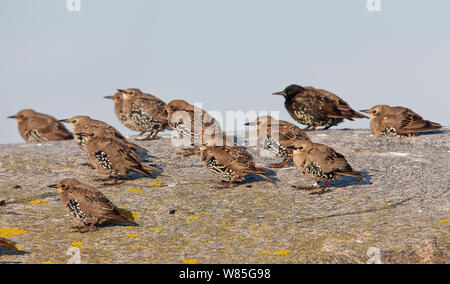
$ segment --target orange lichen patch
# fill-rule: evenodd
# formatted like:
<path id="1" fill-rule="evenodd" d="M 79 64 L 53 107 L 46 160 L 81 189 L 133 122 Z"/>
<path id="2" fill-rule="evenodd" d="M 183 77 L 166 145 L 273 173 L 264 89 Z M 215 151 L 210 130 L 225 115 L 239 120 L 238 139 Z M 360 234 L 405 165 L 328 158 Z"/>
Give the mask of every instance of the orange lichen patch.
<path id="1" fill-rule="evenodd" d="M 153 181 L 149 183 L 151 184 L 150 185 L 153 187 L 161 187 L 163 185 L 162 181 Z"/>
<path id="2" fill-rule="evenodd" d="M 130 192 L 133 193 L 143 193 L 144 191 L 142 189 L 138 188 L 132 188 L 127 190 Z"/>
<path id="3" fill-rule="evenodd" d="M 198 260 L 192 259 L 185 259 L 184 262 L 186 264 L 197 264 L 198 262 Z"/>
<path id="4" fill-rule="evenodd" d="M 47 261 L 43 262 L 43 264 L 58 264 L 58 263 L 50 261 Z"/>
<path id="5" fill-rule="evenodd" d="M 28 203 L 35 205 L 47 204 L 48 202 L 38 199 L 31 201 Z"/>
<path id="6" fill-rule="evenodd" d="M 27 231 L 16 228 L 0 228 L 0 237 L 7 238 L 9 238 L 13 236 L 18 235 L 26 234 L 28 233 Z"/>
<path id="7" fill-rule="evenodd" d="M 273 253 L 275 254 L 273 255 L 286 255 L 290 253 L 290 251 L 285 249 L 281 250 Z"/>
<path id="8" fill-rule="evenodd" d="M 84 245 L 84 243 L 82 242 L 72 242 L 71 246 L 72 245 L 73 246 L 80 247 Z"/>

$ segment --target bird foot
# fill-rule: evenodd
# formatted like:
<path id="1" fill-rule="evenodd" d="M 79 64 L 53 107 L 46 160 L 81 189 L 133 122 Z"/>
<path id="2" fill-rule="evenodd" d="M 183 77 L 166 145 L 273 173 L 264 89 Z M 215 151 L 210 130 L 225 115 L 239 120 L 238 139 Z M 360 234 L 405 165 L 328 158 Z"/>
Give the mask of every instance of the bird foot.
<path id="1" fill-rule="evenodd" d="M 288 168 L 292 166 L 291 163 L 281 162 L 283 163 L 277 163 L 271 164 L 270 163 L 269 168 Z"/>
<path id="2" fill-rule="evenodd" d="M 194 148 L 183 148 L 181 152 L 181 153 L 183 157 L 189 157 L 195 155 L 199 153 L 199 151 L 198 147 Z"/>
<path id="3" fill-rule="evenodd" d="M 90 167 L 88 168 L 95 169 L 95 167 L 94 167 L 89 163 L 82 163 L 81 166 Z"/>
<path id="4" fill-rule="evenodd" d="M 232 183 L 221 183 L 217 185 L 216 184 L 215 188 L 220 189 L 233 188 L 238 186 L 238 184 Z"/>
<path id="5" fill-rule="evenodd" d="M 321 195 L 327 193 L 332 192 L 332 189 L 328 189 L 324 190 L 322 188 L 322 190 L 314 192 L 311 192 L 310 195 Z"/>
<path id="6" fill-rule="evenodd" d="M 84 233 L 91 232 L 98 230 L 98 228 L 97 228 L 92 225 L 81 225 L 79 226 L 75 226 L 71 227 L 71 230 L 74 232 Z"/>

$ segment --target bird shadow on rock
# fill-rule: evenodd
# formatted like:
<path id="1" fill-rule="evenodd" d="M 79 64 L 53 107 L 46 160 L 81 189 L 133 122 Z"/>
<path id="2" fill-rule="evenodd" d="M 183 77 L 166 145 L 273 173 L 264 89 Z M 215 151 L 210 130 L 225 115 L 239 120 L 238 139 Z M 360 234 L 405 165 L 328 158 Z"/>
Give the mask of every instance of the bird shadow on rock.
<path id="1" fill-rule="evenodd" d="M 431 135 L 436 134 L 443 134 L 447 132 L 447 130 L 431 130 L 433 131 L 419 132 L 414 135 L 419 136 Z"/>
<path id="2" fill-rule="evenodd" d="M 137 151 L 140 159 L 144 162 L 151 162 L 151 159 L 157 159 L 157 157 L 149 154 L 149 153 L 142 150 L 140 150 L 138 149 Z"/>
<path id="3" fill-rule="evenodd" d="M 18 250 L 16 247 L 12 246 L 1 246 L 0 249 L 0 256 L 21 256 L 30 254 L 29 252 L 23 251 Z M 0 263 L 4 263 L 2 262 L 0 261 Z"/>
<path id="4" fill-rule="evenodd" d="M 347 176 L 343 176 L 338 179 L 332 181 L 329 186 L 331 187 L 340 188 L 357 185 L 369 185 L 373 184 L 371 181 L 371 176 L 367 171 L 363 171 L 361 172 L 357 172 L 365 179 L 363 180 L 359 180 L 353 177 Z"/>
<path id="5" fill-rule="evenodd" d="M 267 181 L 269 180 L 265 179 L 259 175 L 255 174 L 249 174 L 238 184 L 240 184 L 244 185 L 257 182 L 269 182 Z M 275 182 L 275 183 L 280 181 L 276 176 L 277 172 L 273 170 L 265 168 L 267 171 L 264 175 L 268 177 L 270 179 Z"/>

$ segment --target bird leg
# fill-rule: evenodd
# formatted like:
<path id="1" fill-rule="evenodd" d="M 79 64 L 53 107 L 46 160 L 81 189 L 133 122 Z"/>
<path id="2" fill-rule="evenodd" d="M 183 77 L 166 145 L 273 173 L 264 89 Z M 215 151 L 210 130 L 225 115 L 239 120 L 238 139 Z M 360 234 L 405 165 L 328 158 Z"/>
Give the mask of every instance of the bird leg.
<path id="1" fill-rule="evenodd" d="M 157 134 L 160 132 L 158 131 L 155 132 L 157 133 L 151 132 L 146 138 L 140 139 L 137 140 L 143 141 L 147 141 L 160 139 L 162 137 L 158 137 Z"/>
<path id="2" fill-rule="evenodd" d="M 302 130 L 307 131 L 316 131 L 317 125 L 311 126 L 314 128 L 310 129 L 312 127 L 310 126 L 309 126 L 306 128 Z"/>
<path id="3" fill-rule="evenodd" d="M 332 180 L 327 180 L 326 184 L 325 185 L 320 191 L 316 192 L 312 192 L 309 194 L 314 195 L 321 195 L 325 193 L 331 192 L 332 190 L 330 189 L 326 190 L 326 189 L 330 183 L 331 181 Z"/>
<path id="4" fill-rule="evenodd" d="M 91 169 L 95 169 L 96 168 L 89 163 L 82 163 L 81 166 L 85 166 L 91 168 Z"/>
<path id="5" fill-rule="evenodd" d="M 269 165 L 270 168 L 280 168 L 289 167 L 289 163 L 292 162 L 293 157 L 292 157 L 288 159 L 286 159 L 282 162 L 281 163 L 277 163 Z"/>

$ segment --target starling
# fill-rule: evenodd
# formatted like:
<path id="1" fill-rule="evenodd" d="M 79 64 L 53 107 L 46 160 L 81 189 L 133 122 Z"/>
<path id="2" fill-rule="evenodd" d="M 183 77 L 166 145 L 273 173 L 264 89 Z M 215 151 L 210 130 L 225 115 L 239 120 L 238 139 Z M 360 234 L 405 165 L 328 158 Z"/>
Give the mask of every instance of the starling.
<path id="1" fill-rule="evenodd" d="M 283 95 L 285 98 L 285 106 L 292 118 L 302 124 L 307 125 L 307 129 L 313 127 L 313 131 L 319 126 L 323 126 L 327 129 L 340 123 L 345 119 L 353 120 L 353 118 L 368 118 L 368 117 L 353 110 L 346 102 L 336 95 L 330 92 L 312 87 L 304 87 L 296 85 L 289 85 L 284 91 L 275 93 L 272 95 Z"/>
<path id="2" fill-rule="evenodd" d="M 368 110 L 363 110 L 361 111 L 370 114 L 371 120 L 370 126 L 373 133 L 376 137 L 394 137 L 400 135 L 409 135 L 407 136 L 415 135 L 415 133 L 431 131 L 436 129 L 443 128 L 440 124 L 423 119 L 420 115 L 407 108 L 398 106 L 396 107 L 391 107 L 387 105 L 377 105 Z"/>
<path id="3" fill-rule="evenodd" d="M 119 120 L 127 127 L 133 130 L 141 132 L 140 136 L 147 132 L 151 132 L 148 136 L 141 140 L 151 140 L 159 138 L 157 134 L 168 127 L 167 115 L 165 109 L 166 104 L 160 99 L 150 94 L 146 94 L 138 89 L 132 89 L 120 90 L 113 96 L 108 96 L 104 98 L 113 99 L 115 106 L 115 113 Z"/>
<path id="4" fill-rule="evenodd" d="M 142 164 L 138 154 L 123 141 L 115 138 L 101 136 L 101 132 L 95 129 L 94 128 L 92 133 L 76 133 L 77 136 L 85 137 L 86 141 L 86 154 L 88 159 L 92 166 L 100 172 L 115 178 L 115 184 L 122 178 L 128 176 L 130 172 L 137 172 L 148 176 L 152 176 L 150 172 L 162 172 L 160 169 L 150 166 Z"/>
<path id="5" fill-rule="evenodd" d="M 202 163 L 210 172 L 217 179 L 226 183 L 225 187 L 229 187 L 233 185 L 234 182 L 238 182 L 243 180 L 247 174 L 255 174 L 260 176 L 272 183 L 274 183 L 271 179 L 265 176 L 267 172 L 266 170 L 255 166 L 252 155 L 242 148 L 237 146 L 210 146 L 202 145 L 200 147 Z"/>
<path id="6" fill-rule="evenodd" d="M 326 182 L 325 186 L 319 192 L 315 192 L 312 194 L 322 194 L 326 192 L 326 188 L 333 179 L 336 179 L 342 176 L 349 176 L 354 177 L 360 180 L 364 180 L 360 174 L 354 171 L 342 154 L 335 152 L 335 150 L 325 145 L 313 143 L 313 142 L 305 140 L 299 140 L 289 147 L 294 151 L 293 160 L 296 167 L 300 171 L 306 176 L 316 181 L 321 181 Z"/>
<path id="7" fill-rule="evenodd" d="M 39 142 L 52 141 L 69 140 L 73 139 L 73 135 L 65 128 L 63 124 L 50 115 L 39 113 L 31 109 L 28 109 L 19 111 L 16 115 L 10 116 L 7 118 L 17 119 L 19 132 L 23 139 L 28 142 Z"/>
<path id="8" fill-rule="evenodd" d="M 73 129 L 74 133 L 84 133 L 88 134 L 92 133 L 94 129 L 98 131 L 99 136 L 116 138 L 124 142 L 135 151 L 140 150 L 146 152 L 148 151 L 146 149 L 128 141 L 126 139 L 119 131 L 112 126 L 102 121 L 92 119 L 88 116 L 75 116 L 68 119 L 60 120 L 60 122 L 64 122 L 70 124 Z M 84 137 L 75 135 L 75 139 L 76 143 L 80 146 L 82 150 L 85 150 L 86 140 Z"/>
<path id="9" fill-rule="evenodd" d="M 92 230 L 96 224 L 111 220 L 115 220 L 134 223 L 131 219 L 121 214 L 113 204 L 99 191 L 93 187 L 86 184 L 83 184 L 75 179 L 69 178 L 61 180 L 57 185 L 48 186 L 58 190 L 62 202 L 76 218 L 79 218 L 84 225 L 80 227 L 75 227 L 81 232 L 87 232 Z"/>
<path id="10" fill-rule="evenodd" d="M 286 121 L 276 119 L 270 116 L 263 116 L 258 118 L 253 122 L 249 122 L 244 125 L 255 126 L 257 130 L 258 138 L 258 144 L 264 148 L 269 150 L 281 158 L 285 159 L 282 163 L 276 164 L 272 164 L 271 167 L 277 168 L 286 166 L 292 160 L 293 154 L 293 150 L 288 148 L 288 147 L 293 145 L 297 140 L 311 140 L 305 132 L 295 125 Z"/>
<path id="11" fill-rule="evenodd" d="M 16 243 L 12 241 L 0 237 L 0 246 L 5 247 L 12 247 L 16 245 Z"/>
<path id="12" fill-rule="evenodd" d="M 219 123 L 210 115 L 204 110 L 190 104 L 183 100 L 173 100 L 167 104 L 166 109 L 168 114 L 167 118 L 170 126 L 178 135 L 182 139 L 189 142 L 193 146 L 198 146 L 203 144 L 207 141 L 209 142 L 209 146 L 215 145 L 219 146 L 228 145 L 234 145 L 234 141 L 229 140 L 223 131 Z"/>

